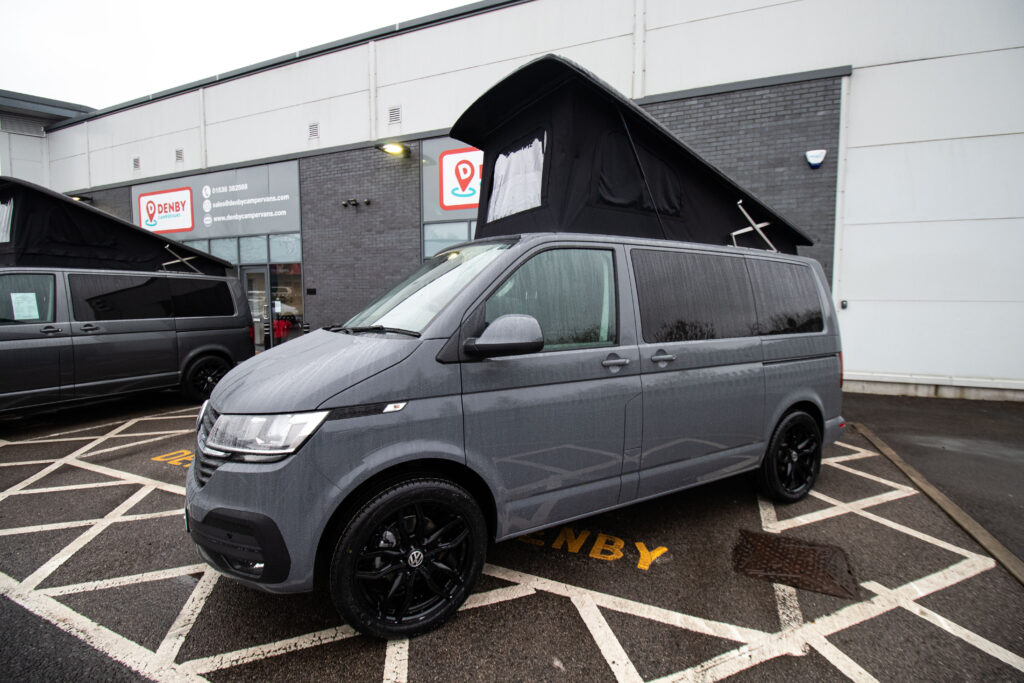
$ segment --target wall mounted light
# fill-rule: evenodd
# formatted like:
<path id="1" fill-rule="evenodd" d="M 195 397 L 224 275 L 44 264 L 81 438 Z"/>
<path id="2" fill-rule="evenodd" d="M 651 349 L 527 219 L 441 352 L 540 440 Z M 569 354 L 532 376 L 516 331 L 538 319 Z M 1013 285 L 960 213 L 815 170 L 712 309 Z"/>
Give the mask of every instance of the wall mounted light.
<path id="1" fill-rule="evenodd" d="M 353 199 L 348 199 L 342 202 L 341 207 L 346 208 L 350 206 L 355 207 L 361 203 L 364 205 L 370 205 L 371 201 L 369 198 L 363 200 Z"/>
<path id="2" fill-rule="evenodd" d="M 83 201 L 88 203 L 92 203 L 92 198 L 88 196 L 78 195 L 74 195 L 70 197 L 73 201 Z"/>
<path id="3" fill-rule="evenodd" d="M 410 151 L 408 147 L 401 143 L 395 142 L 389 142 L 377 145 L 377 148 L 390 155 L 404 158 L 409 157 Z"/>

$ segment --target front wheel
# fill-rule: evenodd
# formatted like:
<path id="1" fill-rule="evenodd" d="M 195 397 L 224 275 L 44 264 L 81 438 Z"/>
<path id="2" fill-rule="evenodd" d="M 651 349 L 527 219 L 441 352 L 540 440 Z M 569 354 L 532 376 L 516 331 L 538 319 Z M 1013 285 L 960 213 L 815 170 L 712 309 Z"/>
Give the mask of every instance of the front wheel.
<path id="1" fill-rule="evenodd" d="M 365 634 L 386 639 L 410 637 L 436 628 L 455 612 L 468 596 L 482 569 L 488 532 L 476 500 L 466 490 L 451 482 L 437 479 L 413 479 L 389 486 L 376 495 L 355 514 L 338 539 L 330 567 L 330 591 L 334 604 L 347 623 Z"/>
<path id="2" fill-rule="evenodd" d="M 779 502 L 791 503 L 802 499 L 811 491 L 820 470 L 822 445 L 820 429 L 813 417 L 803 411 L 795 411 L 785 415 L 776 428 L 774 432 L 758 474 L 759 487 L 763 495 Z"/>
<path id="3" fill-rule="evenodd" d="M 203 356 L 192 363 L 186 371 L 181 386 L 182 392 L 186 398 L 197 403 L 201 403 L 209 398 L 213 389 L 230 369 L 229 363 L 223 358 L 219 356 Z"/>

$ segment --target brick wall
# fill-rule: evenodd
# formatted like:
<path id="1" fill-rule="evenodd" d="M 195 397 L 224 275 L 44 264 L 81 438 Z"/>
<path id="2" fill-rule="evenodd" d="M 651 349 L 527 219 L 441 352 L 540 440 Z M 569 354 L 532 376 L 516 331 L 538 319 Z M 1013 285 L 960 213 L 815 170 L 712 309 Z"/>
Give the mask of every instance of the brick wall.
<path id="1" fill-rule="evenodd" d="M 420 189 L 420 143 L 409 143 L 409 158 L 392 157 L 374 148 L 340 152 L 299 159 L 304 285 L 307 289 L 315 288 L 318 294 L 305 296 L 305 317 L 312 328 L 346 320 L 400 280 L 421 262 Z M 342 208 L 341 202 L 351 197 L 361 201 L 357 207 Z M 369 207 L 361 203 L 368 197 L 371 201 Z"/>
<path id="2" fill-rule="evenodd" d="M 131 186 L 124 186 L 115 188 L 88 192 L 88 196 L 92 199 L 92 206 L 112 214 L 127 221 L 132 222 L 131 195 Z"/>
<path id="3" fill-rule="evenodd" d="M 829 78 L 690 98 L 644 105 L 645 109 L 689 147 L 789 220 L 814 240 L 814 247 L 800 249 L 800 254 L 818 259 L 831 280 L 834 238 L 840 99 L 840 78 Z M 804 157 L 805 152 L 814 149 L 828 149 L 828 156 L 820 168 L 811 170 Z M 737 228 L 746 226 L 745 221 L 737 210 Z"/>

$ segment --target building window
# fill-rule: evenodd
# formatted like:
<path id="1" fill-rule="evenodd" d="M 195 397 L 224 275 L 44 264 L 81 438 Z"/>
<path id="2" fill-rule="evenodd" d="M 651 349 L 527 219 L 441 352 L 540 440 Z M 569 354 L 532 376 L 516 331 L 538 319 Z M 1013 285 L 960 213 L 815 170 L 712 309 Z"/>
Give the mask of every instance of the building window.
<path id="1" fill-rule="evenodd" d="M 423 258 L 427 259 L 450 246 L 473 239 L 475 234 L 476 221 L 459 221 L 457 222 L 429 223 L 423 225 Z"/>

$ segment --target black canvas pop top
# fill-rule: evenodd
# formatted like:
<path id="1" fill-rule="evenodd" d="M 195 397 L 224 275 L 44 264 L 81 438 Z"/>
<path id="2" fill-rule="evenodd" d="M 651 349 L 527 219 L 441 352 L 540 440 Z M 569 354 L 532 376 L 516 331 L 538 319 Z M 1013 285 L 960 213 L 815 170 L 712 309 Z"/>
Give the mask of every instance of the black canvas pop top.
<path id="1" fill-rule="evenodd" d="M 138 227 L 127 221 L 48 189 L 20 179 L 3 176 L 0 180 L 0 266 L 115 269 L 156 272 L 183 272 L 222 276 L 234 273 L 232 264 Z"/>
<path id="2" fill-rule="evenodd" d="M 449 134 L 485 151 L 476 237 L 543 231 L 559 231 L 657 238 L 768 249 L 769 243 L 781 252 L 795 254 L 797 247 L 814 244 L 804 233 L 684 145 L 640 107 L 579 66 L 563 58 L 551 54 L 528 63 L 489 89 L 460 116 Z M 524 184 L 527 196 L 518 196 Z M 751 227 L 756 223 L 764 238 Z"/>

